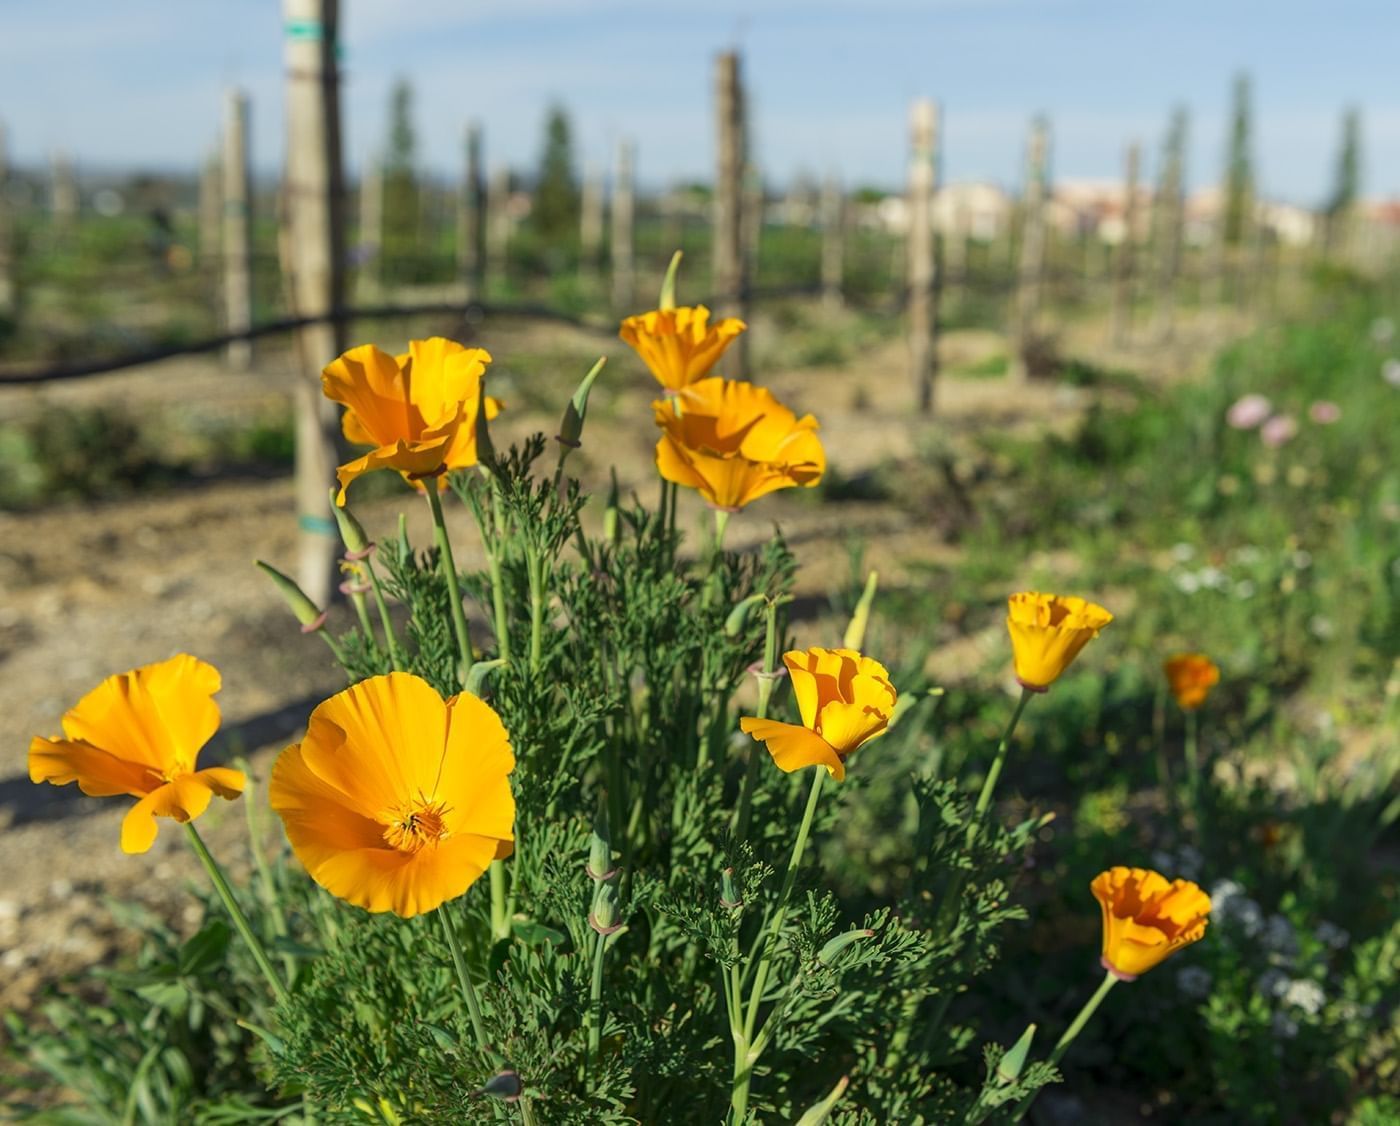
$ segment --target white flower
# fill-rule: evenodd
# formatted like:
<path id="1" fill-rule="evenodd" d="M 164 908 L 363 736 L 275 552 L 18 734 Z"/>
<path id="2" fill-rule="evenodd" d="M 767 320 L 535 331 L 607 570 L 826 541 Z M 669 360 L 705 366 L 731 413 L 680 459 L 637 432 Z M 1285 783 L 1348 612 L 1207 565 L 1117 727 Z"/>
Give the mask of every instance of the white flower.
<path id="1" fill-rule="evenodd" d="M 1392 359 L 1388 359 L 1382 367 L 1382 377 L 1389 384 L 1396 387 L 1400 387 L 1400 360 Z"/>
<path id="2" fill-rule="evenodd" d="M 1213 982 L 1211 973 L 1202 967 L 1188 964 L 1179 968 L 1176 977 L 1178 989 L 1185 995 L 1198 1000 L 1203 999 L 1209 995 Z"/>
<path id="3" fill-rule="evenodd" d="M 1291 1039 L 1296 1037 L 1299 1029 L 1296 1021 L 1281 1012 L 1276 1012 L 1273 1016 L 1271 1024 L 1273 1033 L 1278 1039 Z"/>
<path id="4" fill-rule="evenodd" d="M 1233 550 L 1232 557 L 1234 562 L 1244 565 L 1252 565 L 1262 560 L 1263 554 L 1260 549 L 1252 545 L 1245 545 Z"/>
<path id="5" fill-rule="evenodd" d="M 1223 571 L 1213 566 L 1209 566 L 1197 572 L 1197 579 L 1203 588 L 1220 589 L 1229 583 Z"/>
<path id="6" fill-rule="evenodd" d="M 1270 968 L 1260 975 L 1256 983 L 1256 988 L 1259 993 L 1267 997 L 1274 998 L 1281 996 L 1288 987 L 1289 979 L 1283 971 L 1277 968 Z"/>
<path id="7" fill-rule="evenodd" d="M 1261 941 L 1264 946 L 1271 951 L 1287 955 L 1296 954 L 1298 949 L 1297 939 L 1291 922 L 1284 916 L 1277 914 L 1269 916 Z"/>
<path id="8" fill-rule="evenodd" d="M 1187 594 L 1194 594 L 1200 589 L 1200 582 L 1195 574 L 1188 572 L 1182 572 L 1175 577 L 1175 582 L 1179 590 Z"/>
<path id="9" fill-rule="evenodd" d="M 1291 562 L 1293 567 L 1299 570 L 1307 569 L 1312 564 L 1312 557 L 1310 553 L 1305 550 L 1294 551 L 1291 557 Z"/>
<path id="10" fill-rule="evenodd" d="M 1242 600 L 1246 600 L 1252 597 L 1256 592 L 1256 586 L 1251 580 L 1241 580 L 1235 584 L 1234 591 L 1236 597 Z"/>
<path id="11" fill-rule="evenodd" d="M 1309 979 L 1298 979 L 1288 983 L 1282 995 L 1284 1003 L 1301 1009 L 1311 1015 L 1318 1014 L 1325 1003 L 1325 995 L 1320 985 Z"/>
<path id="12" fill-rule="evenodd" d="M 1179 542 L 1171 548 L 1171 554 L 1174 560 L 1179 563 L 1185 563 L 1191 561 L 1195 555 L 1195 547 L 1189 543 L 1185 542 Z"/>

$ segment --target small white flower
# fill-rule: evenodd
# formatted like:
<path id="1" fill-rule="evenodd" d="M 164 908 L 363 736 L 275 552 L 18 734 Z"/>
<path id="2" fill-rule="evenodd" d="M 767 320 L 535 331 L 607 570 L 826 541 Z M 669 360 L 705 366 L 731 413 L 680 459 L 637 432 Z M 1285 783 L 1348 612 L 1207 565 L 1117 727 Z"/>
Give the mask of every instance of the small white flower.
<path id="1" fill-rule="evenodd" d="M 1395 334 L 1395 322 L 1389 317 L 1380 317 L 1373 321 L 1370 327 L 1370 337 L 1373 342 L 1379 345 L 1384 345 L 1390 342 Z"/>
<path id="2" fill-rule="evenodd" d="M 1190 572 L 1182 572 L 1175 577 L 1175 582 L 1179 590 L 1187 594 L 1195 594 L 1200 588 L 1200 583 L 1196 575 Z"/>
<path id="3" fill-rule="evenodd" d="M 1324 990 L 1316 982 L 1306 979 L 1298 979 L 1288 983 L 1282 995 L 1284 1003 L 1299 1008 L 1311 1015 L 1318 1014 L 1326 1001 Z"/>
<path id="4" fill-rule="evenodd" d="M 1311 566 L 1312 560 L 1311 554 L 1305 550 L 1298 550 L 1293 553 L 1291 557 L 1292 566 L 1296 569 L 1303 570 Z"/>
<path id="5" fill-rule="evenodd" d="M 1298 949 L 1296 934 L 1290 921 L 1282 915 L 1276 914 L 1269 917 L 1261 941 L 1266 948 L 1274 952 L 1287 955 L 1296 954 Z"/>
<path id="6" fill-rule="evenodd" d="M 1234 550 L 1232 557 L 1233 561 L 1242 565 L 1252 565 L 1262 560 L 1263 554 L 1260 549 L 1252 545 L 1244 545 Z"/>
<path id="7" fill-rule="evenodd" d="M 1400 387 L 1400 360 L 1392 359 L 1388 359 L 1384 364 L 1382 368 L 1382 377 L 1389 384 L 1396 387 Z"/>
<path id="8" fill-rule="evenodd" d="M 1319 614 L 1310 618 L 1308 625 L 1309 631 L 1317 638 L 1323 640 L 1330 639 L 1335 633 L 1335 627 L 1331 619 Z"/>
<path id="9" fill-rule="evenodd" d="M 1183 994 L 1197 1000 L 1203 999 L 1209 995 L 1213 982 L 1211 973 L 1202 967 L 1191 965 L 1187 965 L 1180 968 L 1177 972 L 1177 986 Z"/>
<path id="10" fill-rule="evenodd" d="M 1242 600 L 1246 600 L 1252 597 L 1256 592 L 1256 586 L 1251 580 L 1241 580 L 1235 584 L 1234 591 L 1236 597 Z"/>
<path id="11" fill-rule="evenodd" d="M 1198 581 L 1203 588 L 1220 589 L 1228 584 L 1228 579 L 1222 570 L 1213 566 L 1209 566 L 1200 570 L 1197 574 Z"/>
<path id="12" fill-rule="evenodd" d="M 1171 554 L 1174 560 L 1179 563 L 1185 563 L 1191 561 L 1195 555 L 1195 547 L 1189 543 L 1185 542 L 1179 542 L 1171 548 Z"/>
<path id="13" fill-rule="evenodd" d="M 1230 901 L 1226 909 L 1221 913 L 1222 921 L 1234 922 L 1248 938 L 1255 938 L 1264 926 L 1264 916 L 1259 904 L 1248 898 L 1241 896 Z"/>
<path id="14" fill-rule="evenodd" d="M 1299 1028 L 1297 1022 L 1282 1012 L 1276 1012 L 1273 1016 L 1271 1024 L 1273 1033 L 1278 1039 L 1291 1039 L 1297 1036 Z"/>
<path id="15" fill-rule="evenodd" d="M 1256 983 L 1257 990 L 1261 995 L 1271 998 L 1276 998 L 1282 995 L 1288 986 L 1289 980 L 1286 974 L 1278 968 L 1270 968 L 1260 975 Z"/>
<path id="16" fill-rule="evenodd" d="M 1221 911 L 1229 901 L 1244 894 L 1244 887 L 1236 881 L 1229 879 L 1218 880 L 1211 888 L 1209 893 L 1215 912 Z"/>

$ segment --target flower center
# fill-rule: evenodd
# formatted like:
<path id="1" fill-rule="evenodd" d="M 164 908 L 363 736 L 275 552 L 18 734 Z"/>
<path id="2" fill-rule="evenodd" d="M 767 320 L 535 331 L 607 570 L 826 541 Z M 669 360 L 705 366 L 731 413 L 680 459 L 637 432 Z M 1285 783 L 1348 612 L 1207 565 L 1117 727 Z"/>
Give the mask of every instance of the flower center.
<path id="1" fill-rule="evenodd" d="M 389 814 L 383 838 L 390 847 L 402 852 L 415 853 L 427 845 L 435 845 L 450 835 L 445 819 L 449 809 L 440 802 L 421 801 L 404 805 Z"/>

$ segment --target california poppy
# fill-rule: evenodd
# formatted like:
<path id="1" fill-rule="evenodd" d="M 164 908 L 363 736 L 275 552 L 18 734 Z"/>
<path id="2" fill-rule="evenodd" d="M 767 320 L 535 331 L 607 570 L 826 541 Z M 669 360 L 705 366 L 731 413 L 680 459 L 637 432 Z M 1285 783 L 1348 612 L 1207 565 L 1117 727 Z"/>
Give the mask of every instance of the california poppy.
<path id="1" fill-rule="evenodd" d="M 1103 921 L 1102 966 L 1120 980 L 1131 980 L 1162 962 L 1166 957 L 1204 937 L 1211 906 L 1210 898 L 1196 883 L 1179 879 L 1170 882 L 1156 871 L 1118 866 L 1101 873 L 1092 882 L 1091 891 L 1101 905 Z"/>
<path id="2" fill-rule="evenodd" d="M 497 713 L 478 697 L 465 692 L 444 701 L 433 687 L 417 676 L 398 672 L 367 679 L 321 703 L 312 713 L 304 739 L 281 752 L 272 773 L 268 800 L 282 818 L 292 848 L 314 880 L 332 894 L 372 912 L 390 911 L 408 919 L 463 894 L 494 859 L 509 855 L 512 846 L 515 805 L 508 778 L 515 764 L 507 733 Z"/>
<path id="3" fill-rule="evenodd" d="M 619 336 L 640 355 L 655 378 L 667 391 L 676 392 L 708 376 L 728 346 L 747 326 L 741 319 L 727 318 L 711 323 L 709 309 L 702 305 L 665 308 L 626 318 L 621 325 Z"/>
<path id="4" fill-rule="evenodd" d="M 784 653 L 802 721 L 799 725 L 752 717 L 741 718 L 740 729 L 766 745 L 777 766 L 787 773 L 813 765 L 821 765 L 838 781 L 845 779 L 845 759 L 856 749 L 887 731 L 898 696 L 883 665 L 850 649 L 815 648 Z"/>
<path id="5" fill-rule="evenodd" d="M 120 847 L 129 854 L 146 852 L 157 837 L 157 815 L 188 823 L 202 814 L 215 794 L 229 801 L 241 795 L 246 781 L 243 772 L 222 766 L 195 770 L 197 755 L 220 725 L 220 710 L 212 698 L 222 685 L 217 668 L 185 654 L 107 678 L 62 717 L 64 738 L 33 738 L 28 758 L 31 781 L 64 785 L 76 780 L 82 793 L 92 796 L 130 795 L 139 799 L 123 819 Z"/>
<path id="6" fill-rule="evenodd" d="M 394 357 L 369 344 L 349 350 L 323 369 L 322 386 L 325 396 L 346 406 L 341 429 L 349 442 L 375 446 L 374 451 L 337 468 L 340 490 L 336 503 L 345 504 L 347 486 L 359 476 L 380 468 L 395 469 L 415 485 L 451 470 L 476 465 L 476 414 L 484 401 L 488 420 L 500 411 L 500 403 L 482 394 L 482 379 L 491 356 L 485 351 L 438 337 L 410 342 L 408 354 Z"/>
<path id="7" fill-rule="evenodd" d="M 1044 691 L 1065 671 L 1085 645 L 1113 620 L 1113 616 L 1102 607 L 1078 597 L 1026 592 L 1010 596 L 1007 623 L 1012 642 L 1016 676 L 1022 686 L 1033 691 Z"/>
<path id="8" fill-rule="evenodd" d="M 696 489 L 711 506 L 733 512 L 774 491 L 797 486 L 811 487 L 818 483 L 825 469 L 825 453 L 816 432 L 819 425 L 810 414 L 800 419 L 767 390 L 748 383 L 711 378 L 690 385 L 674 399 L 653 402 L 654 416 L 663 433 L 655 452 L 660 476 L 676 484 Z"/>
<path id="9" fill-rule="evenodd" d="M 1211 688 L 1220 681 L 1220 669 L 1209 657 L 1200 653 L 1184 653 L 1175 655 L 1166 660 L 1163 667 L 1170 688 L 1179 706 L 1185 710 L 1197 710 L 1204 704 Z"/>

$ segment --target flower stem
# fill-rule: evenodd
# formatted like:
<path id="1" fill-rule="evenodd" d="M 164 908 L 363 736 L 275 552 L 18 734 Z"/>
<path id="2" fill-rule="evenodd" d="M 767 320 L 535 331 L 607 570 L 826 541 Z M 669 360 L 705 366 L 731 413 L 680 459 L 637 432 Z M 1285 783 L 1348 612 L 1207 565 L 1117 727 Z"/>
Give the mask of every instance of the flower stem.
<path id="1" fill-rule="evenodd" d="M 392 620 L 380 580 L 371 559 L 366 558 L 364 562 L 366 572 L 370 582 L 380 621 L 386 641 L 394 671 L 405 671 L 406 664 L 393 627 Z"/>
<path id="2" fill-rule="evenodd" d="M 973 821 L 969 824 L 966 842 L 969 848 L 973 844 L 984 820 L 1009 751 L 1011 741 L 1023 711 L 1034 693 L 1029 689 L 1023 687 L 1013 713 L 997 747 L 995 755 L 984 782 L 975 807 Z"/>
<path id="3" fill-rule="evenodd" d="M 461 992 L 478 1047 L 483 1055 L 487 1057 L 493 1067 L 500 1068 L 503 1059 L 491 1048 L 486 1036 L 484 1023 L 475 989 L 470 979 L 463 950 L 448 914 L 448 905 L 444 904 L 435 913 L 439 919 L 444 938 L 451 956 Z"/>
<path id="4" fill-rule="evenodd" d="M 532 675 L 538 673 L 542 662 L 543 630 L 546 603 L 545 576 L 547 561 L 537 549 L 532 548 L 527 550 L 527 567 L 531 616 L 530 653 L 530 670 Z"/>
<path id="5" fill-rule="evenodd" d="M 766 622 L 763 668 L 758 680 L 757 718 L 766 719 L 773 688 L 777 661 L 777 602 L 770 598 L 766 604 L 765 618 Z M 735 822 L 736 838 L 741 841 L 746 839 L 750 821 L 752 797 L 760 762 L 761 753 L 756 744 L 750 746 L 746 770 L 742 781 Z"/>
<path id="6" fill-rule="evenodd" d="M 436 481 L 431 479 L 425 482 L 426 495 L 433 518 L 435 543 L 439 551 L 439 561 L 448 589 L 451 613 L 459 651 L 460 663 L 458 678 L 460 684 L 474 659 L 468 632 L 456 568 L 446 528 L 441 502 L 437 492 Z"/>
<path id="7" fill-rule="evenodd" d="M 715 508 L 714 513 L 715 534 L 714 541 L 714 553 L 717 558 L 722 551 L 726 530 L 731 513 L 724 508 Z"/>
<path id="8" fill-rule="evenodd" d="M 747 1106 L 749 1084 L 755 1060 L 748 1047 L 754 1042 L 759 1012 L 777 944 L 808 838 L 827 771 L 821 766 L 813 768 L 814 776 L 807 803 L 786 871 L 777 906 L 763 943 L 761 957 L 753 984 L 741 1037 L 736 1037 L 735 1073 L 731 1105 L 735 1122 L 741 1121 Z M 738 1051 L 742 1042 L 743 1052 Z"/>
<path id="9" fill-rule="evenodd" d="M 234 896 L 233 892 L 222 870 L 208 849 L 192 822 L 186 822 L 184 826 L 193 849 L 207 872 L 236 929 L 249 948 L 257 965 L 267 980 L 278 1002 L 285 1002 L 288 997 L 287 988 L 273 967 L 264 948 Z"/>
<path id="10" fill-rule="evenodd" d="M 1198 827 L 1202 818 L 1200 804 L 1200 780 L 1197 712 L 1192 709 L 1185 712 L 1185 744 L 1184 748 L 1187 777 L 1188 796 Z"/>
<path id="11" fill-rule="evenodd" d="M 604 959 L 607 936 L 598 932 L 596 938 L 590 990 L 590 1002 L 587 1016 L 588 1024 L 588 1060 L 590 1066 L 596 1066 L 600 1053 L 602 1017 L 602 992 L 604 972 Z"/>
<path id="12" fill-rule="evenodd" d="M 493 859 L 488 868 L 491 902 L 491 927 L 493 941 L 501 941 L 510 937 L 510 925 L 507 904 L 507 875 L 503 860 Z"/>
<path id="13" fill-rule="evenodd" d="M 1107 972 L 1095 993 L 1089 999 L 1058 1041 L 1048 1060 L 1051 1066 L 1057 1066 L 1069 1047 L 1095 1012 L 1109 991 L 1120 980 L 1111 972 Z M 1020 1121 L 1033 1101 L 1038 1091 L 1029 1093 L 1017 1106 L 1010 1120 L 1014 1123 Z"/>

